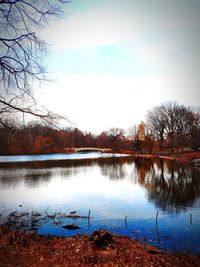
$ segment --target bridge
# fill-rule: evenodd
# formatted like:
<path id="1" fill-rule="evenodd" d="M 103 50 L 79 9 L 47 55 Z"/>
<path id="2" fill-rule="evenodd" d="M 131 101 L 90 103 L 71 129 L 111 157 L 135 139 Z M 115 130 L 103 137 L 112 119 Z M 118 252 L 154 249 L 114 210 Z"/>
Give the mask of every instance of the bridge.
<path id="1" fill-rule="evenodd" d="M 76 152 L 101 152 L 102 153 L 107 152 L 111 149 L 101 148 L 96 148 L 88 147 L 85 147 L 81 148 L 74 148 L 76 154 Z"/>
<path id="2" fill-rule="evenodd" d="M 82 147 L 80 148 L 66 148 L 63 150 L 67 153 L 71 153 L 86 152 L 84 153 L 89 152 L 94 152 L 107 153 L 105 152 L 109 153 L 107 152 L 111 153 L 112 151 L 111 149 L 107 148 L 100 148 L 86 147 Z"/>

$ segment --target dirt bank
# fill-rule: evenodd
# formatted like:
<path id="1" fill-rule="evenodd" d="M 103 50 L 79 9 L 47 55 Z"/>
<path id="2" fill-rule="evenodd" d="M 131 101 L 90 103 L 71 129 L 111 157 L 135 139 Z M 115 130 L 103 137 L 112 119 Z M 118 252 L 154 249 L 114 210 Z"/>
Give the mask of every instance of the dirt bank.
<path id="1" fill-rule="evenodd" d="M 11 232 L 7 226 L 3 225 L 0 229 L 0 266 L 83 266 L 108 266 L 135 266 L 139 267 L 168 266 L 184 267 L 200 266 L 200 256 L 194 256 L 183 254 L 172 254 L 163 252 L 153 247 L 141 244 L 134 240 L 126 237 L 118 236 L 112 236 L 113 243 L 110 244 L 105 247 L 99 247 L 87 236 L 77 236 L 65 238 L 63 237 L 53 237 L 33 235 L 27 233 Z"/>

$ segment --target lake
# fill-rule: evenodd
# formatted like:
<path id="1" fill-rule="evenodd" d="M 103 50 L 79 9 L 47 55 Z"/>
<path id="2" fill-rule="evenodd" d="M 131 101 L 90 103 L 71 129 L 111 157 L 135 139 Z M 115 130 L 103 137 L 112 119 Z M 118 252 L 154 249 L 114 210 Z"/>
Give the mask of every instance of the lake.
<path id="1" fill-rule="evenodd" d="M 14 229 L 24 229 L 42 234 L 65 236 L 77 234 L 91 234 L 96 228 L 110 229 L 112 233 L 125 235 L 169 251 L 179 252 L 184 251 L 196 254 L 200 253 L 200 170 L 172 161 L 161 159 L 144 159 L 140 158 L 134 159 L 130 156 L 113 154 L 95 153 L 78 153 L 74 154 L 57 154 L 30 156 L 0 156 L 0 223 L 8 221 Z M 73 230 L 68 230 L 62 227 L 70 224 L 76 224 L 81 229 Z M 87 217 L 90 209 L 90 215 L 89 220 Z"/>

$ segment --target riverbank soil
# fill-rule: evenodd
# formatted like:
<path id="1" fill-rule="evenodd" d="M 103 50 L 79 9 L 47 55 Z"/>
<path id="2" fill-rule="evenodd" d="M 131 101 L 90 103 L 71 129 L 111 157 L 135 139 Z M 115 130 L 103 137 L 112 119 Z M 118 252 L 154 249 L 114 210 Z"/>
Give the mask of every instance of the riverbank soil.
<path id="1" fill-rule="evenodd" d="M 95 236 L 92 238 L 87 236 L 61 237 L 56 237 L 42 236 L 35 234 L 21 233 L 12 231 L 5 225 L 0 226 L 0 266 L 65 266 L 102 266 L 107 267 L 119 266 L 155 267 L 153 266 L 196 267 L 200 266 L 200 256 L 195 256 L 183 254 L 172 254 L 163 252 L 153 247 L 142 244 L 132 239 L 125 237 L 112 235 L 111 242 L 107 242 L 105 246 L 98 245 L 95 241 Z"/>

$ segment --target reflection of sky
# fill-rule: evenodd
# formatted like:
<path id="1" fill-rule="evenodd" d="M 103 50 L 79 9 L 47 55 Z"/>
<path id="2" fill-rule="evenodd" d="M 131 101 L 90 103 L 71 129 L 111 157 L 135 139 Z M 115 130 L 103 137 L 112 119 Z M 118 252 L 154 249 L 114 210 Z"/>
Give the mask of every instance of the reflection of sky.
<path id="1" fill-rule="evenodd" d="M 50 154 L 28 155 L 10 156 L 0 156 L 0 162 L 21 162 L 38 161 L 42 161 L 59 160 L 63 160 L 68 159 L 66 160 L 83 159 L 88 159 L 104 157 L 113 157 L 113 154 L 108 153 L 104 154 L 96 152 L 91 152 L 93 153 L 77 153 L 67 154 L 61 153 L 63 154 L 58 153 Z M 115 157 L 124 156 L 120 154 L 119 154 L 115 154 Z"/>
<path id="2" fill-rule="evenodd" d="M 123 166 L 117 165 L 105 165 L 101 167 L 97 164 L 90 166 L 80 166 L 65 168 L 60 167 L 44 169 L 29 169 L 23 168 L 4 170 L 1 177 L 7 177 L 0 189 L 0 200 L 5 206 L 14 209 L 22 204 L 24 209 L 29 208 L 37 210 L 44 209 L 48 207 L 53 210 L 59 211 L 68 212 L 72 209 L 88 212 L 89 208 L 98 217 L 120 218 L 126 216 L 155 216 L 155 210 L 152 204 L 148 203 L 146 196 L 145 189 L 139 186 L 132 177 L 133 175 L 134 164 L 131 165 L 123 164 Z M 118 176 L 123 175 L 123 177 Z"/>
<path id="3" fill-rule="evenodd" d="M 22 204 L 23 208 L 42 209 L 48 207 L 53 210 L 67 212 L 73 209 L 86 212 L 90 209 L 98 217 L 120 218 L 125 216 L 134 217 L 155 217 L 157 210 L 153 203 L 148 202 L 148 192 L 146 188 L 138 183 L 137 178 L 137 172 L 133 163 L 129 164 L 125 163 L 122 165 L 117 164 L 113 165 L 103 165 L 102 167 L 97 164 L 66 167 L 43 168 L 35 169 L 23 168 L 3 170 L 0 177 L 4 177 L 4 183 L 2 179 L 2 189 L 0 186 L 0 201 L 7 207 L 14 208 Z"/>
<path id="4" fill-rule="evenodd" d="M 199 203 L 197 198 L 193 207 L 189 207 L 183 213 L 182 208 L 178 214 L 173 214 L 159 210 L 158 223 L 158 229 L 162 243 L 157 243 L 158 235 L 155 221 L 157 209 L 154 202 L 148 202 L 148 191 L 144 184 L 140 185 L 137 178 L 136 165 L 131 160 L 128 165 L 125 159 L 124 164 L 97 164 L 72 166 L 68 167 L 28 168 L 2 169 L 0 173 L 0 212 L 3 216 L 12 211 L 33 211 L 53 213 L 58 212 L 68 213 L 75 209 L 79 215 L 87 216 L 90 209 L 91 211 L 91 229 L 88 225 L 88 219 L 79 219 L 75 221 L 69 218 L 63 219 L 62 224 L 57 226 L 51 221 L 41 222 L 39 230 L 41 234 L 69 235 L 75 234 L 62 228 L 62 225 L 77 223 L 82 228 L 75 233 L 90 233 L 96 229 L 102 227 L 108 229 L 112 229 L 115 233 L 122 234 L 142 239 L 145 238 L 147 242 L 163 248 L 179 250 L 187 248 L 188 250 L 198 253 L 199 240 L 197 237 L 200 231 Z M 192 224 L 190 224 L 190 214 L 192 214 Z M 127 226 L 125 223 L 125 216 L 127 216 Z"/>
<path id="5" fill-rule="evenodd" d="M 58 206 L 63 210 L 66 206 L 70 210 L 70 205 L 77 208 L 86 207 L 89 209 L 101 211 L 104 215 L 107 214 L 110 216 L 120 216 L 124 210 L 129 213 L 129 212 L 125 206 L 130 204 L 133 210 L 142 205 L 144 211 L 146 203 L 145 194 L 145 190 L 140 187 L 139 185 L 131 183 L 127 178 L 123 180 L 113 181 L 101 175 L 100 168 L 96 166 L 84 168 L 85 172 L 81 172 L 76 175 L 71 176 L 70 179 L 64 179 L 64 177 L 59 175 L 61 170 L 57 169 L 57 174 L 47 183 L 40 183 L 37 187 L 29 188 L 24 184 L 24 181 L 20 181 L 15 188 L 5 188 L 1 193 L 1 201 L 6 205 L 12 206 L 17 204 L 30 205 L 37 208 L 43 206 L 43 207 L 48 206 L 56 210 Z"/>

